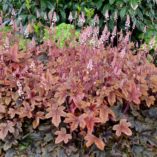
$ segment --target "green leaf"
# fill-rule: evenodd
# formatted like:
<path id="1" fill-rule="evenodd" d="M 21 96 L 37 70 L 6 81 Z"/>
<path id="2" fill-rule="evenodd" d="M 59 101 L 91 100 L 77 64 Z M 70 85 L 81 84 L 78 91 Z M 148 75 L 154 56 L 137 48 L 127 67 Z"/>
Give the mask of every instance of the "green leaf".
<path id="1" fill-rule="evenodd" d="M 109 11 L 111 8 L 109 4 L 105 5 L 104 4 L 103 10 L 102 8 L 101 12 L 104 16 L 107 10 Z"/>
<path id="2" fill-rule="evenodd" d="M 9 5 L 5 4 L 3 6 L 3 11 L 6 12 L 8 8 L 8 6 Z"/>
<path id="3" fill-rule="evenodd" d="M 53 4 L 49 2 L 48 1 L 48 6 L 47 6 L 50 10 L 54 10 L 55 8 Z"/>
<path id="4" fill-rule="evenodd" d="M 66 19 L 66 13 L 64 11 L 60 11 L 61 16 L 63 21 L 67 20 Z"/>
<path id="5" fill-rule="evenodd" d="M 140 19 L 143 20 L 143 15 L 141 11 L 139 10 L 141 9 L 137 9 L 137 14 Z"/>
<path id="6" fill-rule="evenodd" d="M 121 0 L 117 0 L 115 1 L 116 3 L 116 7 L 121 8 L 125 3 Z"/>
<path id="7" fill-rule="evenodd" d="M 123 7 L 120 12 L 120 17 L 123 18 L 124 18 L 124 17 L 126 14 L 127 8 L 125 7 Z"/>
<path id="8" fill-rule="evenodd" d="M 42 11 L 43 10 L 45 10 L 47 5 L 45 4 L 47 4 L 45 0 L 41 0 L 40 3 Z"/>
<path id="9" fill-rule="evenodd" d="M 131 3 L 130 4 L 133 10 L 136 10 L 138 6 L 138 0 L 131 0 Z"/>
<path id="10" fill-rule="evenodd" d="M 109 0 L 109 3 L 112 5 L 115 1 L 116 0 Z"/>
<path id="11" fill-rule="evenodd" d="M 138 19 L 136 25 L 139 30 L 143 32 L 145 25 L 140 21 Z"/>
<path id="12" fill-rule="evenodd" d="M 97 9 L 100 9 L 103 3 L 103 2 L 104 1 L 100 0 L 96 2 L 96 5 Z"/>
<path id="13" fill-rule="evenodd" d="M 30 5 L 31 1 L 29 0 L 25 0 L 27 10 L 28 8 L 28 11 L 31 7 L 31 3 Z"/>
<path id="14" fill-rule="evenodd" d="M 91 9 L 89 9 L 85 7 L 85 12 L 88 19 L 92 19 L 91 18 L 94 14 L 94 9 L 89 8 Z"/>

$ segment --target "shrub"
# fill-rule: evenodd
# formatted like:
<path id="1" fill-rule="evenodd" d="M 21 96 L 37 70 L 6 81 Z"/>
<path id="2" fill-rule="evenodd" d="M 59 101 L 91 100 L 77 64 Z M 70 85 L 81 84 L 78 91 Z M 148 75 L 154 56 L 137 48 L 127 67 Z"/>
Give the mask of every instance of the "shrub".
<path id="1" fill-rule="evenodd" d="M 2 39 L 2 32 L 0 35 L 0 96 L 0 116 L 1 120 L 0 127 L 0 139 L 4 140 L 9 136 L 19 138 L 23 123 L 27 120 L 32 120 L 32 124 L 34 129 L 39 126 L 41 120 L 50 119 L 52 123 L 56 128 L 56 138 L 55 143 L 67 143 L 76 136 L 83 137 L 86 142 L 86 146 L 88 147 L 94 144 L 102 151 L 107 143 L 101 138 L 102 134 L 101 130 L 102 126 L 105 133 L 105 127 L 108 121 L 117 137 L 123 135 L 132 136 L 131 124 L 124 114 L 119 119 L 111 108 L 119 102 L 123 103 L 126 113 L 129 107 L 135 106 L 140 107 L 140 105 L 149 107 L 153 105 L 156 99 L 157 85 L 157 69 L 154 64 L 148 62 L 146 58 L 146 50 L 135 50 L 133 44 L 129 42 L 130 35 L 129 32 L 124 37 L 121 32 L 116 48 L 112 44 L 108 44 L 108 40 L 114 41 L 115 34 L 113 32 L 110 38 L 106 39 L 106 34 L 110 34 L 106 26 L 101 37 L 97 37 L 98 33 L 96 28 L 87 27 L 80 35 L 80 43 L 77 41 L 69 43 L 68 47 L 58 48 L 55 43 L 50 40 L 45 41 L 43 44 L 37 46 L 34 41 L 30 42 L 24 54 L 19 49 L 18 40 L 12 46 L 9 42 L 5 43 Z M 8 34 L 8 40 L 11 40 L 12 35 Z"/>

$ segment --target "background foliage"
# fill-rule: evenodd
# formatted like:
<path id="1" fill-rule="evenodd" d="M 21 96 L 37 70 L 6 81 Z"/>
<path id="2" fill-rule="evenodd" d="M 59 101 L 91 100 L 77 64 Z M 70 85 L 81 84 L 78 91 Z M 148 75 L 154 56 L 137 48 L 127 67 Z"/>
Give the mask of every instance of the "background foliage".
<path id="1" fill-rule="evenodd" d="M 125 23 L 127 15 L 130 15 L 132 21 L 131 25 L 135 24 L 136 28 L 134 32 L 134 36 L 142 41 L 143 38 L 147 40 L 151 38 L 157 33 L 157 13 L 155 9 L 157 6 L 156 1 L 152 0 L 104 0 L 106 1 L 100 0 L 87 0 L 83 1 L 79 0 L 0 0 L 0 8 L 3 12 L 4 16 L 6 19 L 5 23 L 9 23 L 12 16 L 16 19 L 17 23 L 21 23 L 26 27 L 28 23 L 33 23 L 34 27 L 36 27 L 36 32 L 41 26 L 41 24 L 50 25 L 50 22 L 48 16 L 49 11 L 56 11 L 57 13 L 58 23 L 67 22 L 68 17 L 71 10 L 74 17 L 77 12 L 77 16 L 82 12 L 84 12 L 86 17 L 86 23 L 91 23 L 91 19 L 95 16 L 93 15 L 98 14 L 100 18 L 100 26 L 103 26 L 106 22 L 111 30 L 112 30 L 116 23 L 118 23 L 118 29 L 125 29 Z M 110 16 L 109 20 L 106 21 L 105 16 L 106 11 L 108 11 Z M 144 30 L 145 25 L 147 28 L 147 32 L 145 35 L 139 36 Z M 118 16 L 118 22 L 114 19 L 116 11 Z M 74 24 L 77 25 L 77 20 L 78 19 L 74 20 Z"/>

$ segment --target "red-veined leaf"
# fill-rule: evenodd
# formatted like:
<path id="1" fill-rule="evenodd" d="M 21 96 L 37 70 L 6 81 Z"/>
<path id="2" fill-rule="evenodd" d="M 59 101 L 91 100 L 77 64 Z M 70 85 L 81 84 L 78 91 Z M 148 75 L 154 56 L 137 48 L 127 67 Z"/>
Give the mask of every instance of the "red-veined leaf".
<path id="1" fill-rule="evenodd" d="M 121 136 L 122 132 L 123 133 L 128 136 L 131 136 L 132 134 L 132 132 L 130 128 L 128 128 L 132 125 L 131 124 L 129 121 L 128 123 L 126 119 L 121 119 L 119 124 L 113 126 L 113 130 L 117 131 L 116 132 L 116 134 L 118 137 Z"/>
<path id="2" fill-rule="evenodd" d="M 95 144 L 100 150 L 104 150 L 105 144 L 100 138 L 98 138 L 92 134 L 88 134 L 85 136 L 85 140 L 88 142 L 86 142 L 86 146 L 89 147 L 93 144 Z"/>
<path id="3" fill-rule="evenodd" d="M 102 106 L 104 105 L 100 106 L 100 113 L 99 117 L 100 117 L 102 123 L 106 123 L 110 118 L 110 115 L 112 119 L 115 120 L 115 115 L 113 111 L 107 106 L 105 105 L 106 106 Z"/>
<path id="4" fill-rule="evenodd" d="M 92 133 L 94 129 L 95 123 L 100 123 L 101 121 L 101 119 L 97 117 L 94 117 L 96 116 L 92 113 L 90 114 L 89 112 L 87 115 L 86 113 L 86 118 L 85 119 L 86 125 L 88 132 L 88 133 Z"/>
<path id="5" fill-rule="evenodd" d="M 44 113 L 39 111 L 39 112 L 36 113 L 35 118 L 35 119 L 32 124 L 34 129 L 38 127 L 40 120 L 40 119 L 44 119 L 45 117 L 44 118 Z"/>
<path id="6" fill-rule="evenodd" d="M 65 117 L 66 115 L 66 113 L 64 111 L 65 107 L 64 106 L 60 106 L 53 104 L 55 105 L 51 105 L 48 110 L 48 112 L 46 116 L 46 118 L 52 118 L 52 124 L 53 124 L 57 127 L 58 127 L 61 121 L 61 117 Z"/>
<path id="7" fill-rule="evenodd" d="M 76 116 L 72 113 L 68 113 L 67 116 L 64 121 L 66 123 L 70 123 L 71 132 L 72 131 L 73 131 L 78 128 L 79 125 L 80 127 L 81 128 L 85 128 L 86 124 L 85 119 L 86 115 L 84 114 L 79 115 L 81 116 Z"/>
<path id="8" fill-rule="evenodd" d="M 66 133 L 66 129 L 65 128 L 61 128 L 61 130 L 60 131 L 56 131 L 55 134 L 56 136 L 57 134 L 57 137 L 55 141 L 56 144 L 61 143 L 61 142 L 68 143 L 69 140 L 73 138 L 72 137 L 71 135 Z"/>
<path id="9" fill-rule="evenodd" d="M 9 132 L 12 133 L 14 133 L 15 129 L 14 128 L 15 124 L 13 122 L 9 121 L 5 122 L 7 123 L 0 123 L 0 139 L 4 140 L 6 136 L 7 136 Z"/>

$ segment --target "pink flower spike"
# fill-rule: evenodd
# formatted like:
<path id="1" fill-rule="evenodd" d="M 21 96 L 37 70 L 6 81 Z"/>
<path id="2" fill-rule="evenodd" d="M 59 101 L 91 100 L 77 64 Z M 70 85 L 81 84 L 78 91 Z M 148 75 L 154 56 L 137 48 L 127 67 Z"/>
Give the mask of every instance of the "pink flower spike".
<path id="1" fill-rule="evenodd" d="M 68 19 L 70 22 L 70 24 L 73 20 L 72 12 L 70 12 Z"/>
<path id="2" fill-rule="evenodd" d="M 118 17 L 118 15 L 117 10 L 114 15 L 114 20 L 117 21 Z"/>
<path id="3" fill-rule="evenodd" d="M 83 24 L 85 23 L 85 16 L 83 12 L 82 12 L 80 16 L 79 17 L 78 24 L 80 27 L 84 25 Z"/>
<path id="4" fill-rule="evenodd" d="M 111 38 L 111 41 L 112 43 L 117 33 L 117 27 L 115 26 L 113 30 Z"/>
<path id="5" fill-rule="evenodd" d="M 126 23 L 125 24 L 125 28 L 128 29 L 129 29 L 130 25 L 130 17 L 131 16 L 127 15 Z"/>
<path id="6" fill-rule="evenodd" d="M 1 16 L 0 17 L 0 25 L 1 25 L 3 20 Z"/>
<path id="7" fill-rule="evenodd" d="M 109 14 L 108 9 L 105 13 L 105 19 L 108 20 L 109 18 Z"/>
<path id="8" fill-rule="evenodd" d="M 55 11 L 53 14 L 52 22 L 53 21 L 55 24 L 57 21 L 57 16 Z"/>
<path id="9" fill-rule="evenodd" d="M 48 17 L 51 22 L 53 18 L 53 11 L 51 9 L 48 14 Z"/>
<path id="10" fill-rule="evenodd" d="M 97 14 L 94 16 L 94 25 L 97 24 L 99 24 L 99 18 Z"/>
<path id="11" fill-rule="evenodd" d="M 87 65 L 87 69 L 89 69 L 91 71 L 93 68 L 93 63 L 92 59 L 90 59 Z"/>
<path id="12" fill-rule="evenodd" d="M 146 33 L 147 27 L 145 25 L 143 32 Z"/>
<path id="13" fill-rule="evenodd" d="M 124 57 L 126 53 L 126 48 L 123 48 L 120 53 L 120 57 L 123 58 L 124 58 Z"/>
<path id="14" fill-rule="evenodd" d="M 88 27 L 84 29 L 80 35 L 80 36 L 79 40 L 81 44 L 85 43 L 87 40 L 87 39 L 91 37 L 93 30 L 91 26 L 88 26 Z"/>

